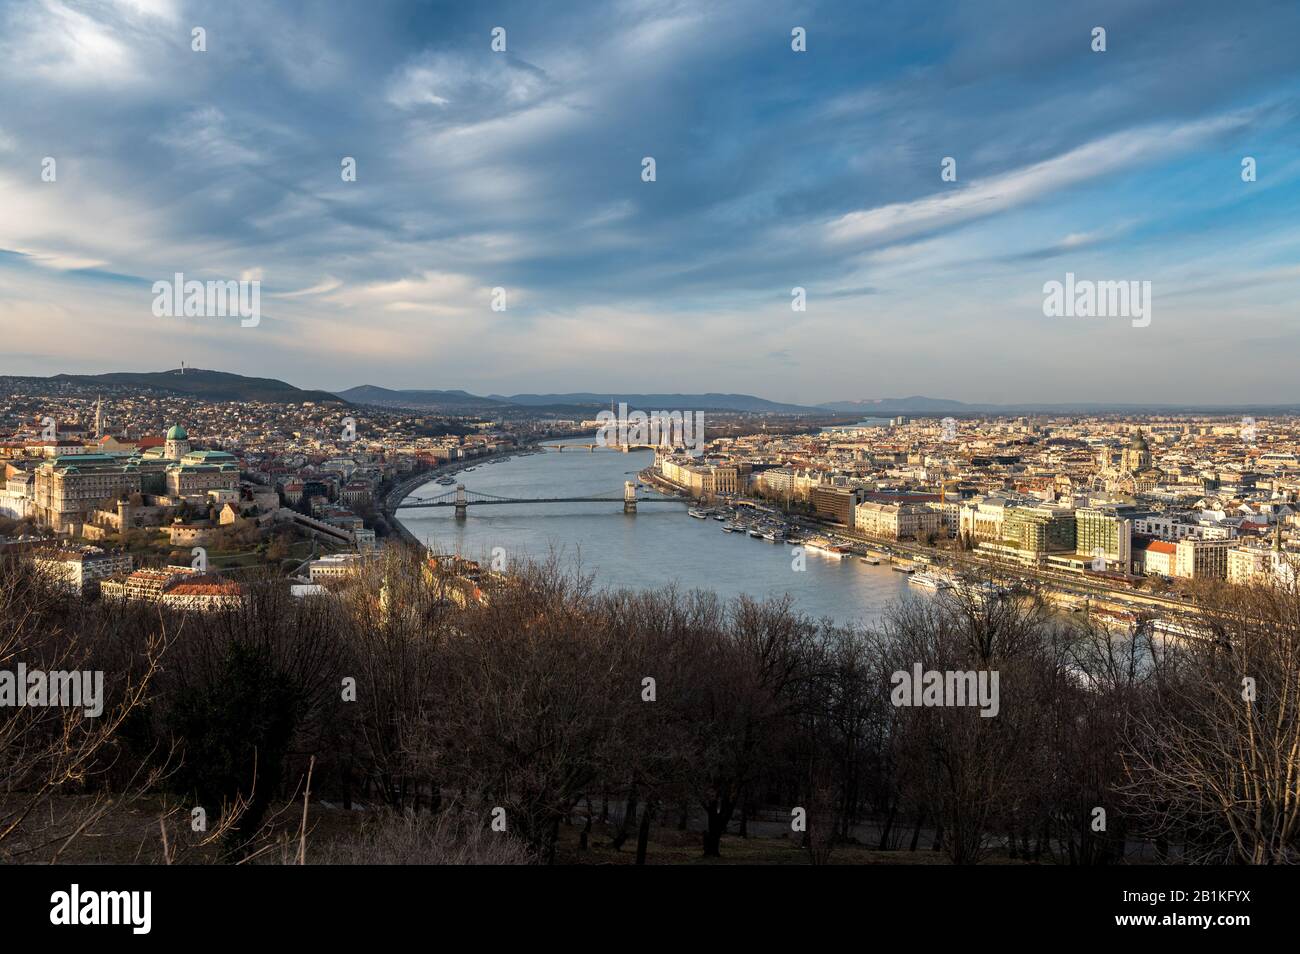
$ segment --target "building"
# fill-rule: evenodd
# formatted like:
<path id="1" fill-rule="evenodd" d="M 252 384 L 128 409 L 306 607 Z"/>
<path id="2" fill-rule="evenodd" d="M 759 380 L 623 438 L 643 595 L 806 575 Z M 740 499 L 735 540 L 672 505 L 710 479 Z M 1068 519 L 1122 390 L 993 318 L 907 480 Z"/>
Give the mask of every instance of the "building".
<path id="1" fill-rule="evenodd" d="M 310 583 L 335 582 L 352 577 L 359 573 L 364 563 L 364 556 L 360 553 L 339 553 L 324 556 L 307 564 Z"/>
<path id="2" fill-rule="evenodd" d="M 1133 524 L 1131 508 L 1100 508 L 1088 507 L 1075 510 L 1075 546 L 1079 555 L 1096 559 L 1103 558 L 1108 567 L 1129 572 L 1132 562 L 1132 538 Z"/>
<path id="3" fill-rule="evenodd" d="M 1152 466 L 1152 456 L 1149 445 L 1139 430 L 1134 435 L 1130 442 L 1121 452 L 1121 470 L 1134 474 L 1149 470 Z"/>
<path id="4" fill-rule="evenodd" d="M 101 596 L 105 599 L 134 600 L 153 602 L 160 599 L 168 586 L 185 574 L 175 568 L 161 569 L 144 568 L 136 570 L 125 575 L 101 582 Z"/>
<path id="5" fill-rule="evenodd" d="M 205 498 L 210 490 L 238 491 L 240 466 L 232 455 L 218 451 L 191 452 L 185 429 L 175 425 L 168 430 L 163 447 L 152 446 L 133 454 L 107 453 L 81 453 L 57 456 L 39 465 L 34 472 L 32 512 L 39 523 L 61 533 L 79 533 L 95 512 L 115 509 L 117 501 L 137 495 L 170 495 L 176 498 Z"/>
<path id="6" fill-rule="evenodd" d="M 1174 575 L 1176 551 L 1176 544 L 1168 541 L 1146 540 L 1135 545 L 1133 551 L 1133 559 L 1134 571 L 1142 575 L 1170 577 Z"/>
<path id="7" fill-rule="evenodd" d="M 921 503 L 902 503 L 894 504 L 875 501 L 865 501 L 856 506 L 854 512 L 854 526 L 859 532 L 878 539 L 897 540 L 909 538 L 914 539 L 922 538 L 928 534 L 941 531 L 943 527 L 943 513 L 928 505 Z"/>
<path id="8" fill-rule="evenodd" d="M 186 453 L 176 463 L 166 469 L 166 489 L 169 496 L 185 498 L 207 497 L 213 491 L 238 494 L 240 466 L 232 454 L 221 451 L 192 451 Z M 168 445 L 179 443 L 169 439 Z"/>
<path id="9" fill-rule="evenodd" d="M 1172 513 L 1146 513 L 1134 517 L 1133 530 L 1137 534 L 1155 537 L 1176 542 L 1183 539 L 1227 539 L 1235 534 L 1235 529 L 1229 525 L 1218 523 L 1207 516 L 1198 517 L 1194 514 L 1182 512 Z"/>
<path id="10" fill-rule="evenodd" d="M 1227 550 L 1227 582 L 1239 585 L 1266 585 L 1277 584 L 1285 586 L 1294 585 L 1297 567 L 1300 563 L 1300 554 L 1260 546 L 1238 545 Z"/>
<path id="11" fill-rule="evenodd" d="M 749 469 L 747 465 L 703 463 L 666 456 L 659 460 L 659 469 L 664 478 L 696 498 L 705 498 L 736 495 L 744 491 Z"/>
<path id="12" fill-rule="evenodd" d="M 179 461 L 191 451 L 186 430 L 181 425 L 177 424 L 169 428 L 165 436 L 163 455 L 167 460 Z"/>
<path id="13" fill-rule="evenodd" d="M 1003 524 L 1001 542 L 1004 547 L 1019 551 L 1022 555 L 1041 555 L 1050 552 L 1066 552 L 1076 550 L 1075 517 L 1072 509 L 1045 505 L 1036 507 L 1020 506 L 1006 508 Z"/>
<path id="14" fill-rule="evenodd" d="M 166 589 L 160 600 L 162 605 L 174 609 L 208 612 L 236 608 L 242 603 L 245 593 L 241 584 L 214 574 L 196 574 L 181 577 Z"/>
<path id="15" fill-rule="evenodd" d="M 1007 502 L 1001 498 L 987 498 L 963 503 L 959 512 L 959 535 L 976 542 L 996 542 L 1001 540 Z"/>
<path id="16" fill-rule="evenodd" d="M 1174 570 L 1174 575 L 1181 578 L 1194 579 L 1210 578 L 1215 579 L 1227 579 L 1227 554 L 1232 545 L 1228 540 L 1210 540 L 1186 539 L 1175 544 L 1176 552 Z"/>
<path id="17" fill-rule="evenodd" d="M 34 475 L 34 507 L 38 522 L 60 533 L 75 533 L 101 503 L 111 503 L 122 497 L 162 489 L 162 471 L 156 468 L 152 473 L 153 481 L 147 483 L 147 472 L 128 458 L 103 454 L 84 454 L 71 457 L 61 456 L 37 466 Z"/>
<path id="18" fill-rule="evenodd" d="M 129 572 L 132 566 L 132 556 L 127 552 L 108 552 L 96 547 L 86 546 L 78 548 L 43 548 L 33 551 L 33 561 L 38 571 L 57 584 L 79 595 L 98 592 L 102 581 L 114 575 Z"/>
<path id="19" fill-rule="evenodd" d="M 848 527 L 855 526 L 855 507 L 858 502 L 858 492 L 852 488 L 828 486 L 813 487 L 809 499 L 814 510 L 818 515 L 829 518 Z"/>

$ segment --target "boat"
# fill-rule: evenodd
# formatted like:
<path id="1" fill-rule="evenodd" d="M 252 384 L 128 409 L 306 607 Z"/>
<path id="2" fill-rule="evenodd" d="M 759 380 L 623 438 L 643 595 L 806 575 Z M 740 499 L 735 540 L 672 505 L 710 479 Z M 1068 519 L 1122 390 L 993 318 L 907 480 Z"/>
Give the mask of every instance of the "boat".
<path id="1" fill-rule="evenodd" d="M 724 514 L 718 514 L 713 518 L 716 520 L 722 522 L 727 520 L 727 516 Z"/>
<path id="2" fill-rule="evenodd" d="M 708 513 L 704 511 L 692 508 L 688 510 L 688 514 L 692 517 L 698 519 L 708 519 Z"/>
<path id="3" fill-rule="evenodd" d="M 915 573 L 916 567 L 909 563 L 891 563 L 891 569 L 896 572 L 907 574 Z"/>
<path id="4" fill-rule="evenodd" d="M 752 528 L 748 530 L 748 535 L 753 538 L 760 539 L 763 537 L 763 530 L 756 528 Z"/>
<path id="5" fill-rule="evenodd" d="M 768 530 L 762 534 L 764 540 L 771 542 L 783 542 L 784 535 L 783 531 L 777 530 Z"/>
<path id="6" fill-rule="evenodd" d="M 910 575 L 908 581 L 909 585 L 914 585 L 935 591 L 949 589 L 952 585 L 948 579 L 938 574 L 926 572 Z"/>
<path id="7" fill-rule="evenodd" d="M 732 533 L 744 529 L 728 522 L 723 525 L 721 529 L 725 532 Z"/>
<path id="8" fill-rule="evenodd" d="M 880 563 L 880 559 L 872 555 L 864 555 L 860 557 L 863 562 L 877 567 Z"/>
<path id="9" fill-rule="evenodd" d="M 848 554 L 840 547 L 821 540 L 813 540 L 804 544 L 806 550 L 810 550 L 824 556 L 834 559 L 844 559 Z"/>

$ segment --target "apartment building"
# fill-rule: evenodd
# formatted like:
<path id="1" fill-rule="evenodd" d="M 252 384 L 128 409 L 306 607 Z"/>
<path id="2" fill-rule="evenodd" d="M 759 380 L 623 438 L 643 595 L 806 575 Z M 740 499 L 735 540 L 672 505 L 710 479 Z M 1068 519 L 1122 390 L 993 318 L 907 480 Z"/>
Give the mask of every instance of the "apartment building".
<path id="1" fill-rule="evenodd" d="M 1230 541 L 1216 540 L 1184 539 L 1175 544 L 1176 552 L 1173 575 L 1181 578 L 1194 579 L 1210 578 L 1215 579 L 1227 579 L 1227 555 L 1232 546 Z"/>
<path id="2" fill-rule="evenodd" d="M 1133 563 L 1135 572 L 1144 575 L 1170 577 L 1174 575 L 1176 551 L 1176 544 L 1168 541 L 1146 540 L 1135 545 L 1133 551 Z"/>
<path id="3" fill-rule="evenodd" d="M 1049 552 L 1066 552 L 1076 550 L 1075 523 L 1075 512 L 1069 508 L 1043 505 L 1035 507 L 1019 506 L 1006 508 L 1004 517 L 1001 541 L 1003 545 L 1027 554 L 1040 555 Z"/>
<path id="4" fill-rule="evenodd" d="M 1128 514 L 1132 513 L 1131 508 L 1118 508 L 1087 507 L 1075 509 L 1075 546 L 1079 555 L 1104 558 L 1108 565 L 1121 567 L 1126 573 L 1132 564 L 1132 544 L 1133 520 Z"/>
<path id="5" fill-rule="evenodd" d="M 814 511 L 821 516 L 828 517 L 850 528 L 855 525 L 855 508 L 859 498 L 858 492 L 855 488 L 828 486 L 813 487 L 809 498 Z"/>
<path id="6" fill-rule="evenodd" d="M 184 574 L 176 568 L 160 569 L 144 568 L 130 572 L 125 575 L 102 581 L 100 587 L 101 597 L 107 600 L 134 600 L 154 602 L 159 600 L 168 586 L 180 578 Z"/>
<path id="7" fill-rule="evenodd" d="M 130 572 L 133 560 L 129 553 L 105 551 L 97 547 L 87 547 L 77 548 L 45 548 L 34 551 L 33 561 L 36 568 L 54 582 L 79 595 L 97 592 L 101 581 L 116 574 Z"/>
<path id="8" fill-rule="evenodd" d="M 895 504 L 873 501 L 866 501 L 855 506 L 853 527 L 866 535 L 885 540 L 918 539 L 943 529 L 943 513 L 925 503 L 901 503 Z"/>
<path id="9" fill-rule="evenodd" d="M 173 609 L 208 612 L 238 607 L 243 599 L 245 591 L 241 584 L 213 574 L 203 574 L 183 578 L 168 587 L 160 599 L 161 604 Z"/>

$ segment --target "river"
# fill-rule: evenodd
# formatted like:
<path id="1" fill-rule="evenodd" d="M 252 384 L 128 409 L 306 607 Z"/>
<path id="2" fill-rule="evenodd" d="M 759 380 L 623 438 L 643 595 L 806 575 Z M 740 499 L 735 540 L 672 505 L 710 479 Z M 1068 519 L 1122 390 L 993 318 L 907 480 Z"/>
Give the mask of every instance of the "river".
<path id="1" fill-rule="evenodd" d="M 791 547 L 722 531 L 720 521 L 689 518 L 685 506 L 676 504 L 643 504 L 636 515 L 624 515 L 618 499 L 607 503 L 578 503 L 469 506 L 467 520 L 456 521 L 452 508 L 398 511 L 403 525 L 437 552 L 455 552 L 472 559 L 490 561 L 494 548 L 501 547 L 509 557 L 544 558 L 555 552 L 566 567 L 594 575 L 599 586 L 661 589 L 673 581 L 683 589 L 710 589 L 725 598 L 790 594 L 798 611 L 844 623 L 872 623 L 889 602 L 902 598 L 909 589 L 905 575 L 852 558 L 834 560 L 808 551 L 802 571 L 796 570 Z M 653 452 L 548 451 L 478 465 L 455 476 L 470 491 L 522 498 L 620 494 L 624 483 L 653 461 Z M 429 483 L 414 491 L 413 496 L 434 496 L 450 488 Z"/>

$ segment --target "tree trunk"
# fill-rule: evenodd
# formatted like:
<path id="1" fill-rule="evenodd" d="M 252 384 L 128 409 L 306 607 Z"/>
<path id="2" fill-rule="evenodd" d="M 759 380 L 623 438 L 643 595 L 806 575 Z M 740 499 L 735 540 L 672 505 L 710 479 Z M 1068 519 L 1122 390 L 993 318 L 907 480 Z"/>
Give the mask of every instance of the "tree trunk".
<path id="1" fill-rule="evenodd" d="M 619 851 L 630 835 L 631 825 L 635 822 L 637 807 L 637 787 L 635 781 L 630 786 L 624 813 L 617 832 L 611 844 L 615 851 Z"/>
<path id="2" fill-rule="evenodd" d="M 586 800 L 587 807 L 585 823 L 580 835 L 579 851 L 588 851 L 589 841 L 589 836 L 592 829 L 593 821 L 593 808 L 589 796 Z"/>
<path id="3" fill-rule="evenodd" d="M 704 840 L 704 857 L 720 857 L 720 842 L 734 811 L 735 801 L 723 798 L 714 800 L 706 804 L 707 825 Z"/>
<path id="4" fill-rule="evenodd" d="M 878 850 L 882 851 L 887 849 L 897 809 L 897 803 L 893 802 L 890 806 L 884 823 L 882 827 L 878 844 Z"/>
<path id="5" fill-rule="evenodd" d="M 646 862 L 646 856 L 652 816 L 656 807 L 652 801 L 648 801 L 643 809 L 638 832 L 635 864 L 643 866 Z"/>

